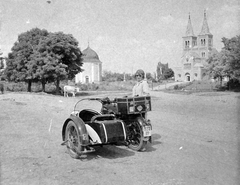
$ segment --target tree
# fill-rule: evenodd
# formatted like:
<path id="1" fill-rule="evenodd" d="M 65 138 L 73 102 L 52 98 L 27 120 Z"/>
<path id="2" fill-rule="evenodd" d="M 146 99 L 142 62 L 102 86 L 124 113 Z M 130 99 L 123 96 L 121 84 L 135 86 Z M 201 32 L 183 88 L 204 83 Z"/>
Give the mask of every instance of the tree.
<path id="1" fill-rule="evenodd" d="M 224 59 L 223 61 L 223 57 L 224 55 L 222 51 L 220 53 L 216 52 L 211 54 L 208 59 L 207 62 L 208 62 L 207 69 L 208 75 L 209 73 L 211 77 L 212 76 L 215 79 L 219 79 L 220 83 L 221 86 L 222 84 L 222 80 L 225 75 L 226 75 L 225 70 L 226 64 Z"/>
<path id="2" fill-rule="evenodd" d="M 163 73 L 163 77 L 164 79 L 168 79 L 174 76 L 174 73 L 172 69 L 170 68 L 166 68 L 168 69 L 165 69 Z"/>
<path id="3" fill-rule="evenodd" d="M 169 79 L 170 78 L 174 76 L 174 73 L 172 69 L 168 67 L 168 63 L 166 64 L 162 64 L 164 63 L 159 62 L 157 66 L 157 71 L 156 69 L 157 75 L 157 77 L 158 81 L 163 80 Z"/>
<path id="4" fill-rule="evenodd" d="M 165 78 L 163 74 L 164 74 L 164 71 L 168 69 L 168 64 L 164 64 L 160 62 L 159 62 L 157 66 L 157 71 L 156 69 L 157 75 L 157 77 L 158 81 L 162 80 L 166 79 Z"/>
<path id="5" fill-rule="evenodd" d="M 0 82 L 3 78 L 4 80 L 3 72 L 4 74 L 3 70 L 4 72 L 4 66 L 5 68 L 4 61 L 5 60 L 4 57 L 1 56 L 2 55 L 1 48 L 0 50 Z"/>
<path id="6" fill-rule="evenodd" d="M 4 58 L 0 57 L 0 69 L 1 71 L 4 67 L 3 59 Z"/>
<path id="7" fill-rule="evenodd" d="M 31 92 L 31 86 L 32 82 L 37 81 L 38 81 L 38 79 L 36 75 L 36 70 L 38 67 L 37 61 L 36 61 L 34 56 L 40 53 L 39 52 L 38 50 L 41 42 L 43 40 L 48 36 L 48 32 L 45 30 L 41 30 L 37 28 L 35 28 L 31 30 L 23 33 L 18 36 L 18 39 L 14 44 L 8 56 L 7 61 L 7 66 L 5 72 L 5 74 L 8 80 L 17 82 L 19 81 L 23 81 L 28 83 L 28 91 Z"/>
<path id="8" fill-rule="evenodd" d="M 61 80 L 66 79 L 73 79 L 77 73 L 82 72 L 82 60 L 81 56 L 82 54 L 78 46 L 78 42 L 73 36 L 69 34 L 65 34 L 61 32 L 55 33 L 50 33 L 45 30 L 41 30 L 37 28 L 31 30 L 26 32 L 19 35 L 17 41 L 12 48 L 12 52 L 9 55 L 7 60 L 6 77 L 11 81 L 24 81 L 28 83 L 28 91 L 31 92 L 31 82 L 41 82 L 43 91 L 45 91 L 45 84 L 48 82 L 56 82 L 56 92 L 59 93 L 59 85 Z"/>
<path id="9" fill-rule="evenodd" d="M 227 65 L 226 71 L 227 71 L 230 78 L 232 79 L 236 78 L 236 79 L 240 80 L 240 35 L 237 36 L 230 39 L 225 38 L 222 38 L 222 41 L 224 45 L 224 47 L 222 51 L 224 52 L 224 57 L 226 61 Z"/>
<path id="10" fill-rule="evenodd" d="M 152 73 L 147 72 L 146 75 L 147 80 L 152 80 L 153 78 L 151 74 Z"/>
<path id="11" fill-rule="evenodd" d="M 69 79 L 70 80 L 74 78 L 76 74 L 82 71 L 82 57 L 81 59 L 82 54 L 79 48 L 78 47 L 78 41 L 70 34 L 65 34 L 61 32 L 57 32 L 59 33 L 50 33 L 48 37 L 44 40 L 42 41 L 40 49 L 39 49 L 41 56 L 39 56 L 40 61 L 44 64 L 40 70 L 39 71 L 39 76 L 41 76 L 44 80 L 48 79 L 48 81 L 52 81 L 56 82 L 56 92 L 59 93 L 59 89 L 60 81 L 65 79 Z"/>
<path id="12" fill-rule="evenodd" d="M 3 59 L 3 57 L 1 57 L 2 53 L 0 48 L 0 70 L 4 68 Z"/>
<path id="13" fill-rule="evenodd" d="M 224 38 L 222 38 L 222 43 L 223 41 L 224 46 L 220 52 L 216 52 L 211 54 L 207 61 L 208 63 L 207 67 L 206 67 L 208 72 L 212 77 L 216 79 L 217 77 L 220 81 L 220 85 L 222 85 L 222 81 L 223 77 L 227 76 L 230 79 L 240 79 L 240 36 L 237 36 L 230 39 Z"/>

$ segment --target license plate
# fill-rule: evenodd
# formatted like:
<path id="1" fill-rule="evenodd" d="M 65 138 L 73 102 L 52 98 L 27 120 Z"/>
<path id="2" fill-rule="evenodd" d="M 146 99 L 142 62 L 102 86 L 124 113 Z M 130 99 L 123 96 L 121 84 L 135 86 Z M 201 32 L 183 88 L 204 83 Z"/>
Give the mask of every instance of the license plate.
<path id="1" fill-rule="evenodd" d="M 146 137 L 151 136 L 151 126 L 144 126 L 143 129 L 143 136 Z"/>

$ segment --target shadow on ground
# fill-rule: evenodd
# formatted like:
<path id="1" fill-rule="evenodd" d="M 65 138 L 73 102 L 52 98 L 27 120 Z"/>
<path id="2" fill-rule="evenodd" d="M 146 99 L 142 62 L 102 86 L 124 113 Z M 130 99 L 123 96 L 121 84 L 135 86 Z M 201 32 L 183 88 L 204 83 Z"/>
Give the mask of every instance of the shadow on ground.
<path id="1" fill-rule="evenodd" d="M 106 145 L 102 146 L 96 146 L 94 147 L 96 151 L 94 152 L 83 155 L 78 159 L 83 161 L 96 159 L 103 158 L 112 159 L 123 158 L 133 156 L 139 151 L 134 151 L 125 146 Z M 153 134 L 152 137 L 152 143 L 150 143 L 148 142 L 145 148 L 146 148 L 146 150 L 142 152 L 152 152 L 156 151 L 156 147 L 155 149 L 153 146 L 162 144 L 163 143 L 158 140 L 162 137 L 158 134 Z"/>
<path id="2" fill-rule="evenodd" d="M 152 152 L 158 150 L 152 146 L 159 145 L 163 144 L 162 143 L 162 142 L 158 140 L 162 137 L 158 134 L 153 134 L 152 137 L 152 142 L 150 143 L 148 142 L 146 146 L 146 151 L 144 152 Z"/>
<path id="3" fill-rule="evenodd" d="M 126 146 L 120 146 L 111 145 L 107 145 L 103 146 L 97 146 L 93 148 L 97 151 L 83 155 L 78 159 L 83 161 L 88 160 L 90 160 L 102 158 L 113 159 L 129 157 L 135 155 L 135 153 L 134 151 L 130 151 Z"/>

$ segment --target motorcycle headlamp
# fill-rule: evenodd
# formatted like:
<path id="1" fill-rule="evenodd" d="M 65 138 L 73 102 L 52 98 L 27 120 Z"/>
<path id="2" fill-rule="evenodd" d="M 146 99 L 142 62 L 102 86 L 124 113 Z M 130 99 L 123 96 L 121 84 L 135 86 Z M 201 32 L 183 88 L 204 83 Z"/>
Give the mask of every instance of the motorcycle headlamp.
<path id="1" fill-rule="evenodd" d="M 140 105 L 139 106 L 138 104 L 137 109 L 140 113 L 143 109 L 144 108 Z"/>

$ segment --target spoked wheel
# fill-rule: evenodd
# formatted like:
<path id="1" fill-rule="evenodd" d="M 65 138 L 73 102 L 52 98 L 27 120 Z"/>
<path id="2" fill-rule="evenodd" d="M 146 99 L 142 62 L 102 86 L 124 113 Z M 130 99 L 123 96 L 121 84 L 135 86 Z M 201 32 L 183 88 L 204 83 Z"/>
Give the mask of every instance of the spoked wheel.
<path id="1" fill-rule="evenodd" d="M 144 141 L 143 132 L 140 125 L 136 120 L 135 122 L 131 123 L 131 125 L 129 127 L 130 136 L 129 139 L 130 145 L 129 143 L 129 148 L 133 149 L 131 150 L 139 151 L 145 148 L 145 146 L 147 143 L 147 141 Z"/>
<path id="2" fill-rule="evenodd" d="M 79 133 L 76 126 L 73 121 L 69 121 L 66 128 L 65 135 L 65 139 L 68 152 L 71 157 L 76 159 L 80 157 L 81 153 L 79 152 L 82 151 L 82 148 L 79 137 Z"/>

